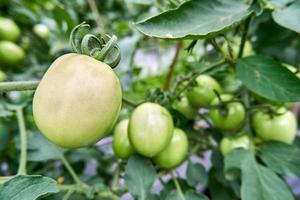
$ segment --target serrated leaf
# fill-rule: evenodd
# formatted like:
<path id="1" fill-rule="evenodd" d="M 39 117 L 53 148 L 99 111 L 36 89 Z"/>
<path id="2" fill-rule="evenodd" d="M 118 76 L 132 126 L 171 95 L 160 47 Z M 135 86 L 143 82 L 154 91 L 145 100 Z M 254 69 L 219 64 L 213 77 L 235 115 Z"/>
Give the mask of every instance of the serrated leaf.
<path id="1" fill-rule="evenodd" d="M 283 175 L 290 176 L 300 176 L 300 149 L 295 146 L 286 144 L 285 143 L 275 142 L 269 142 L 262 146 L 259 150 L 260 154 L 259 155 L 262 160 L 268 167 L 274 171 Z"/>
<path id="2" fill-rule="evenodd" d="M 274 101 L 281 102 L 296 102 L 300 101 L 300 79 L 294 74 L 286 68 L 279 63 L 272 59 L 264 56 L 254 55 L 256 56 L 252 56 L 240 59 L 237 62 L 237 75 L 238 77 L 248 89 L 256 93 L 261 96 Z"/>
<path id="3" fill-rule="evenodd" d="M 125 175 L 124 177 L 126 185 L 129 191 L 132 195 L 140 200 L 145 200 L 147 199 L 147 195 L 151 188 L 156 178 L 156 174 L 154 169 L 150 161 L 146 159 L 136 155 L 133 155 L 129 160 L 125 168 Z"/>
<path id="4" fill-rule="evenodd" d="M 224 32 L 231 28 L 235 27 L 248 17 L 252 12 L 247 4 L 240 0 L 198 0 L 196 1 L 187 1 L 177 8 L 175 9 L 164 12 L 158 15 L 137 23 L 136 26 L 139 31 L 146 35 L 153 37 L 168 39 L 191 38 L 195 39 L 212 37 L 216 35 Z"/>
<path id="5" fill-rule="evenodd" d="M 282 26 L 295 32 L 300 33 L 300 20 L 299 22 L 300 16 L 300 1 L 296 1 L 287 7 L 284 7 L 280 9 L 276 9 L 272 14 L 272 16 L 275 22 L 281 26 Z"/>
<path id="6" fill-rule="evenodd" d="M 204 167 L 199 163 L 193 163 L 189 162 L 187 168 L 187 183 L 191 186 L 195 186 L 199 184 L 200 183 L 204 185 L 206 185 L 207 184 L 208 176 L 206 171 Z"/>
<path id="7" fill-rule="evenodd" d="M 3 185 L 0 190 L 0 199 L 7 200 L 33 200 L 50 195 L 51 194 L 56 193 L 58 192 L 58 188 L 56 186 L 56 181 L 50 178 L 36 175 L 37 176 L 18 176 L 10 180 Z"/>

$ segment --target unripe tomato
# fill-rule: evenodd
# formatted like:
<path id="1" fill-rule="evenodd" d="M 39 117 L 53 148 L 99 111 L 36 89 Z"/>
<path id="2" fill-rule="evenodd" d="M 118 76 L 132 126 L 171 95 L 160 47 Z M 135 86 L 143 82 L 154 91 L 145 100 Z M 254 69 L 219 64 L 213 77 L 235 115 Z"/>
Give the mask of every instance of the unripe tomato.
<path id="1" fill-rule="evenodd" d="M 116 156 L 122 159 L 128 159 L 132 154 L 134 150 L 130 143 L 128 136 L 128 125 L 129 121 L 130 120 L 126 119 L 118 123 L 115 128 L 113 137 L 113 141 L 112 145 L 114 152 Z"/>
<path id="2" fill-rule="evenodd" d="M 47 39 L 49 36 L 50 32 L 48 27 L 44 24 L 36 24 L 35 26 L 34 24 L 33 31 L 36 35 L 42 39 Z"/>
<path id="3" fill-rule="evenodd" d="M 232 150 L 236 148 L 240 148 L 249 149 L 250 145 L 251 145 L 251 141 L 248 135 L 247 134 L 243 134 L 238 136 L 232 137 L 224 137 L 221 141 L 220 145 L 220 149 L 222 153 L 224 156 L 226 155 Z"/>
<path id="4" fill-rule="evenodd" d="M 214 90 L 218 91 L 216 92 L 221 92 L 221 88 L 219 84 L 215 79 L 208 75 L 199 75 L 196 79 L 197 86 L 196 86 L 191 90 L 187 92 L 187 97 L 189 101 L 189 102 L 193 107 L 198 108 L 202 106 L 206 106 L 210 104 L 212 100 L 216 97 Z"/>
<path id="5" fill-rule="evenodd" d="M 237 37 L 234 37 L 230 43 L 232 49 L 232 53 L 233 59 L 237 59 L 239 53 L 241 38 Z M 243 57 L 246 57 L 254 54 L 253 48 L 252 47 L 252 43 L 251 45 L 250 41 L 246 40 L 245 43 L 243 53 Z M 228 42 L 224 42 L 221 48 L 223 52 L 224 52 L 226 57 L 230 57 L 229 49 L 228 46 Z"/>
<path id="6" fill-rule="evenodd" d="M 129 122 L 129 139 L 131 144 L 138 153 L 144 156 L 148 157 L 152 157 L 156 155 L 160 152 L 170 143 L 173 133 L 173 121 L 172 117 L 168 111 L 163 107 L 159 105 L 154 103 L 147 102 L 138 106 L 133 112 Z"/>
<path id="7" fill-rule="evenodd" d="M 0 41 L 0 62 L 4 64 L 5 65 L 16 65 L 22 62 L 22 61 L 25 57 L 25 53 L 24 53 L 23 49 L 14 43 L 9 41 Z"/>
<path id="8" fill-rule="evenodd" d="M 174 128 L 173 136 L 170 143 L 163 149 L 163 151 L 158 154 L 154 157 L 154 162 L 159 166 L 166 169 L 174 168 L 175 167 L 182 163 L 186 157 L 188 150 L 188 139 L 184 131 L 178 128 Z"/>
<path id="9" fill-rule="evenodd" d="M 228 103 L 224 109 L 218 108 L 212 108 L 209 110 L 209 114 L 212 121 L 215 126 L 224 130 L 231 131 L 235 131 L 241 127 L 242 126 L 246 116 L 246 112 L 244 107 L 242 103 L 236 102 L 231 102 L 233 103 Z M 224 101 L 229 101 L 234 99 L 233 95 L 228 94 L 224 94 L 219 97 Z M 220 103 L 218 98 L 216 98 L 212 101 L 211 105 L 217 105 Z"/>
<path id="10" fill-rule="evenodd" d="M 190 105 L 188 100 L 186 96 L 184 96 L 180 98 L 180 100 L 175 102 L 173 106 L 175 110 L 176 110 L 186 117 L 188 119 L 193 119 L 197 114 L 198 110 Z"/>
<path id="11" fill-rule="evenodd" d="M 104 137 L 112 128 L 118 116 L 121 107 L 122 97 L 121 85 L 118 78 L 110 67 L 104 63 L 85 55 L 71 53 L 62 56 L 54 61 L 42 79 L 35 93 L 33 100 L 33 113 L 36 124 L 42 133 L 52 142 L 62 147 L 71 148 L 85 147 L 95 143 Z"/>
<path id="12" fill-rule="evenodd" d="M 4 72 L 0 70 L 0 82 L 1 82 L 5 81 L 7 77 L 5 73 Z"/>
<path id="13" fill-rule="evenodd" d="M 291 111 L 287 111 L 284 107 L 278 109 L 277 113 L 284 113 L 280 115 L 275 115 L 273 116 L 265 112 L 261 111 L 256 112 L 253 117 L 252 122 L 253 129 L 254 129 L 256 134 L 261 138 L 267 141 L 269 140 L 273 140 L 278 141 L 285 143 L 290 144 L 292 143 L 296 135 L 297 129 L 297 122 L 296 118 L 292 112 Z"/>
<path id="14" fill-rule="evenodd" d="M 17 25 L 13 20 L 6 18 L 0 17 L 0 40 L 16 41 L 19 37 L 21 32 L 20 31 L 19 27 Z"/>

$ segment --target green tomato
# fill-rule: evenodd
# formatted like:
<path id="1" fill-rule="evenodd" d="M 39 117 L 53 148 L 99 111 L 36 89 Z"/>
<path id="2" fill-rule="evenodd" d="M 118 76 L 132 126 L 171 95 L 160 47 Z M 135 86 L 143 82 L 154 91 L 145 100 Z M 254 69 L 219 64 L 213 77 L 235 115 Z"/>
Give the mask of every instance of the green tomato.
<path id="1" fill-rule="evenodd" d="M 33 115 L 38 128 L 52 142 L 62 147 L 73 148 L 85 147 L 95 143 L 107 135 L 111 130 L 118 117 L 122 101 L 122 95 L 121 86 L 118 78 L 110 67 L 104 63 L 85 55 L 70 53 L 62 56 L 55 60 L 45 74 L 40 83 L 35 93 L 33 100 Z"/>
<path id="2" fill-rule="evenodd" d="M 237 37 L 235 37 L 230 41 L 230 45 L 232 49 L 232 53 L 233 59 L 237 59 L 240 47 L 241 38 Z M 243 57 L 246 57 L 254 54 L 253 48 L 252 47 L 252 43 L 251 45 L 250 41 L 246 40 L 244 47 L 243 53 Z M 223 52 L 224 52 L 226 57 L 230 57 L 230 55 L 228 47 L 228 42 L 224 42 L 221 48 Z"/>
<path id="3" fill-rule="evenodd" d="M 132 154 L 134 150 L 130 143 L 128 136 L 128 129 L 129 119 L 124 119 L 126 120 L 123 120 L 117 124 L 114 131 L 112 147 L 116 156 L 122 159 L 128 159 Z"/>
<path id="4" fill-rule="evenodd" d="M 170 143 L 173 133 L 173 121 L 172 117 L 168 111 L 163 107 L 159 105 L 154 103 L 147 102 L 140 105 L 134 110 L 130 119 L 129 126 L 129 139 L 132 146 L 134 147 L 135 151 L 144 156 L 148 157 L 152 157 L 156 155 L 160 152 Z"/>
<path id="5" fill-rule="evenodd" d="M 188 119 L 194 119 L 198 112 L 199 111 L 190 105 L 188 100 L 186 96 L 182 96 L 184 97 L 181 97 L 179 101 L 177 101 L 173 104 L 173 108 L 179 112 L 183 115 Z"/>
<path id="6" fill-rule="evenodd" d="M 252 121 L 252 125 L 255 132 L 259 137 L 266 141 L 271 140 L 279 141 L 284 143 L 291 144 L 293 141 L 296 135 L 297 129 L 297 122 L 296 118 L 292 112 L 291 111 L 287 111 L 284 107 L 278 109 L 277 113 L 282 113 L 284 114 L 271 116 L 271 115 L 265 112 L 261 111 L 256 112 L 253 117 Z"/>
<path id="7" fill-rule="evenodd" d="M 0 62 L 4 64 L 5 65 L 11 66 L 12 65 L 16 65 L 22 62 L 22 61 L 25 57 L 25 53 L 24 53 L 23 49 L 14 43 L 9 41 L 0 41 Z"/>
<path id="8" fill-rule="evenodd" d="M 7 78 L 6 74 L 2 71 L 0 69 L 0 82 L 2 82 L 6 80 Z"/>
<path id="9" fill-rule="evenodd" d="M 239 129 L 243 124 L 246 116 L 246 112 L 244 107 L 242 103 L 236 102 L 231 102 L 233 103 L 228 103 L 224 109 L 217 108 L 213 108 L 209 110 L 209 114 L 212 121 L 215 126 L 224 130 L 229 131 L 235 131 Z M 231 95 L 227 94 L 224 94 L 220 96 L 223 102 L 224 101 L 229 101 L 234 99 L 235 98 Z M 212 105 L 217 105 L 220 103 L 218 98 L 215 98 L 212 102 L 211 106 Z"/>
<path id="10" fill-rule="evenodd" d="M 19 37 L 21 33 L 20 29 L 19 28 L 16 23 L 12 20 L 7 18 L 1 17 L 0 18 L 0 40 L 16 41 Z"/>
<path id="11" fill-rule="evenodd" d="M 212 100 L 216 97 L 214 90 L 218 91 L 216 92 L 221 92 L 221 88 L 219 84 L 215 79 L 208 75 L 199 75 L 196 79 L 197 86 L 196 86 L 189 91 L 187 93 L 187 97 L 189 101 L 189 102 L 193 107 L 198 108 L 202 106 L 206 106 L 210 104 Z"/>
<path id="12" fill-rule="evenodd" d="M 49 37 L 50 33 L 49 28 L 44 24 L 36 24 L 35 26 L 34 24 L 33 31 L 36 35 L 42 39 L 47 39 Z"/>
<path id="13" fill-rule="evenodd" d="M 230 151 L 234 149 L 239 148 L 249 149 L 250 145 L 251 145 L 251 141 L 248 135 L 247 134 L 243 134 L 238 136 L 232 137 L 224 137 L 221 141 L 220 145 L 220 149 L 223 155 L 226 156 Z"/>
<path id="14" fill-rule="evenodd" d="M 176 128 L 174 128 L 173 136 L 170 143 L 163 149 L 163 151 L 158 154 L 154 157 L 154 162 L 159 166 L 166 169 L 174 168 L 175 167 L 182 163 L 185 159 L 188 151 L 188 139 L 185 133 L 185 132 L 180 129 Z"/>
<path id="15" fill-rule="evenodd" d="M 240 79 L 238 79 L 234 73 L 231 73 L 229 72 L 222 81 L 221 83 L 223 88 L 223 92 L 226 93 L 235 93 L 242 87 L 242 83 Z"/>

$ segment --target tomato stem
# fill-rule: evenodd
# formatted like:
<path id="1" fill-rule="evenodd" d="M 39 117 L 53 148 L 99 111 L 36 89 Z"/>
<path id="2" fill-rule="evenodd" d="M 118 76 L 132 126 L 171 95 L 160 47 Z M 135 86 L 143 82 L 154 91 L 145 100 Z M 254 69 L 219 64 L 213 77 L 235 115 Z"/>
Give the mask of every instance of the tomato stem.
<path id="1" fill-rule="evenodd" d="M 176 174 L 174 170 L 172 170 L 171 173 L 172 178 L 175 185 L 177 191 L 181 199 L 181 200 L 185 200 L 185 197 L 183 193 L 179 183 L 177 179 Z"/>
<path id="2" fill-rule="evenodd" d="M 16 109 L 17 116 L 19 129 L 20 134 L 21 152 L 20 162 L 18 170 L 18 175 L 26 175 L 27 173 L 26 167 L 27 163 L 27 135 L 26 130 L 24 117 L 23 113 L 23 109 L 24 108 L 20 107 Z"/>
<path id="3" fill-rule="evenodd" d="M 3 92 L 15 91 L 32 90 L 36 89 L 40 81 L 17 81 L 15 82 L 1 82 L 0 85 L 0 93 Z"/>
<path id="4" fill-rule="evenodd" d="M 61 154 L 60 157 L 61 160 L 68 171 L 72 177 L 76 184 L 80 185 L 84 185 L 84 184 L 77 175 L 73 168 L 72 167 L 63 154 Z"/>

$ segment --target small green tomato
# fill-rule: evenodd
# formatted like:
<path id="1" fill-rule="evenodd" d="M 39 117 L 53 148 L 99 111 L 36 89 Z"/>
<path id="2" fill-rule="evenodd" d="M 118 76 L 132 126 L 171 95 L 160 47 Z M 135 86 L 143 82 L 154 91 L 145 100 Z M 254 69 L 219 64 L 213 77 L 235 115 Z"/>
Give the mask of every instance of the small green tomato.
<path id="1" fill-rule="evenodd" d="M 215 79 L 208 75 L 199 75 L 196 79 L 197 86 L 196 86 L 189 91 L 187 93 L 187 97 L 189 101 L 189 102 L 193 107 L 198 108 L 202 106 L 206 106 L 210 104 L 212 100 L 216 97 L 214 90 L 218 92 L 221 92 L 221 88 L 219 84 Z"/>
<path id="2" fill-rule="evenodd" d="M 113 141 L 112 145 L 114 152 L 116 156 L 122 159 L 128 159 L 132 154 L 134 150 L 131 145 L 128 136 L 128 129 L 129 119 L 124 119 L 126 120 L 123 120 L 117 124 L 114 130 Z"/>
<path id="3" fill-rule="evenodd" d="M 234 149 L 239 148 L 249 149 L 250 145 L 251 145 L 251 141 L 248 135 L 247 134 L 243 134 L 238 136 L 232 137 L 224 137 L 221 141 L 220 145 L 220 149 L 223 155 L 225 156 L 231 151 Z"/>
<path id="4" fill-rule="evenodd" d="M 182 163 L 185 159 L 188 151 L 188 139 L 184 131 L 178 128 L 174 128 L 174 132 L 171 141 L 168 145 L 164 150 L 154 157 L 154 162 L 159 166 L 163 168 L 168 169 L 176 167 Z"/>

